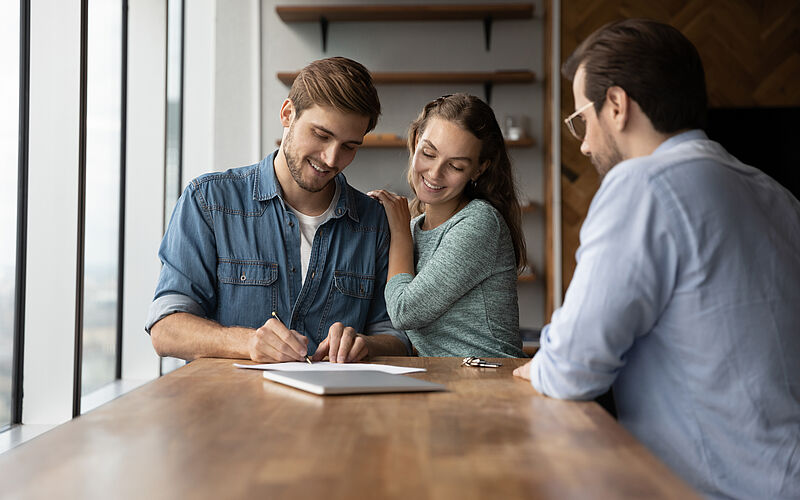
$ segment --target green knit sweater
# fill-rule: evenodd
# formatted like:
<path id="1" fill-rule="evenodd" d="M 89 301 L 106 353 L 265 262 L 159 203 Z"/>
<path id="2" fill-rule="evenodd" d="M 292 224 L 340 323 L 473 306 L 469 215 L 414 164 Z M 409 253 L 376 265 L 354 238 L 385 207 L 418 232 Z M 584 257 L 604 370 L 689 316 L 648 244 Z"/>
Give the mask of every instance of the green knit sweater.
<path id="1" fill-rule="evenodd" d="M 509 230 L 502 216 L 487 201 L 475 199 L 438 227 L 427 231 L 421 229 L 424 214 L 411 220 L 411 228 L 415 246 L 415 264 L 416 276 L 404 273 L 393 276 L 387 283 L 385 293 L 387 309 L 395 328 L 404 330 L 421 356 L 524 357 L 519 331 L 519 318 L 515 256 Z"/>

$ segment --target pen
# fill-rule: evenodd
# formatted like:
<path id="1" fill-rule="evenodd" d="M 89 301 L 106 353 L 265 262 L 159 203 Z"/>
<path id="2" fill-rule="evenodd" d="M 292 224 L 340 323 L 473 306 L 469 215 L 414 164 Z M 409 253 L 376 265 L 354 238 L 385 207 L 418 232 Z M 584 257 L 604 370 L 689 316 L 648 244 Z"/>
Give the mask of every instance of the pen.
<path id="1" fill-rule="evenodd" d="M 272 311 L 271 315 L 277 320 L 282 323 L 283 323 L 277 315 L 278 314 L 274 311 Z M 305 359 L 309 364 L 313 364 L 311 360 L 307 354 L 305 357 Z"/>

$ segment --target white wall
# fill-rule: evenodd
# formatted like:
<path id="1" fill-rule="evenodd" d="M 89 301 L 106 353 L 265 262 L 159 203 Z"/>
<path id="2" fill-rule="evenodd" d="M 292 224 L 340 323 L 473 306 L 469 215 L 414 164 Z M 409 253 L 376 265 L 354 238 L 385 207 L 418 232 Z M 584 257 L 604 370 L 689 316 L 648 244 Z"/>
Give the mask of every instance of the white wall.
<path id="1" fill-rule="evenodd" d="M 260 0 L 218 0 L 216 22 L 215 107 L 214 162 L 214 170 L 220 170 L 255 163 L 261 160 L 260 138 L 261 134 L 260 77 Z"/>
<path id="2" fill-rule="evenodd" d="M 508 69 L 527 69 L 543 75 L 544 41 L 544 21 L 541 1 L 534 1 L 534 20 L 495 21 L 492 28 L 491 51 L 485 51 L 483 21 L 369 22 L 333 22 L 329 24 L 327 52 L 322 52 L 319 23 L 283 23 L 274 11 L 277 4 L 342 4 L 340 1 L 311 1 L 263 0 L 261 5 L 262 23 L 262 154 L 271 152 L 282 132 L 277 113 L 289 89 L 276 78 L 276 72 L 297 70 L 315 59 L 339 55 L 355 59 L 374 71 L 490 71 Z M 501 125 L 507 114 L 523 115 L 528 121 L 528 133 L 537 140 L 537 146 L 530 149 L 509 149 L 517 174 L 518 186 L 523 198 L 539 202 L 544 202 L 542 137 L 544 93 L 541 80 L 533 84 L 495 85 L 492 92 L 492 106 Z M 462 85 L 435 84 L 431 85 L 378 85 L 383 112 L 375 132 L 404 135 L 408 125 L 426 102 L 443 94 L 465 91 L 484 98 L 483 85 Z M 403 176 L 408 159 L 406 150 L 388 150 L 362 149 L 345 173 L 350 183 L 362 190 L 384 187 L 406 195 L 409 191 Z M 541 327 L 544 315 L 544 287 L 541 280 L 531 284 L 519 284 L 521 327 Z M 544 277 L 544 213 L 525 214 L 524 224 L 529 258 L 538 274 Z M 479 0 L 453 0 L 436 3 L 485 3 Z M 420 0 L 392 0 L 393 4 L 418 4 Z M 347 4 L 368 4 L 377 2 L 367 0 L 348 0 Z"/>
<path id="3" fill-rule="evenodd" d="M 260 36 L 258 23 L 260 7 L 259 0 L 193 0 L 185 2 L 184 49 L 183 154 L 183 186 L 201 174 L 255 163 L 261 159 L 260 144 Z"/>

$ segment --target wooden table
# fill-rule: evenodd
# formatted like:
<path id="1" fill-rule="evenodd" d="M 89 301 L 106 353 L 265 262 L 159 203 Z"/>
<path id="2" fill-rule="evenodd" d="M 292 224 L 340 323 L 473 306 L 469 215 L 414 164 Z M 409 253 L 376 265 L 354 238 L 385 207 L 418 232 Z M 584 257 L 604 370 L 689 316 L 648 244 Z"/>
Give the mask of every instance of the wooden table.
<path id="1" fill-rule="evenodd" d="M 0 498 L 141 498 L 145 499 L 314 498 L 324 499 L 379 498 L 424 499 L 593 498 L 691 498 L 696 495 L 596 404 L 559 401 L 538 395 L 526 381 L 512 377 L 511 370 L 526 360 L 505 359 L 501 369 L 460 367 L 456 358 L 384 358 L 372 362 L 424 367 L 428 372 L 411 375 L 447 385 L 449 392 L 334 396 L 317 396 L 264 380 L 260 371 L 233 368 L 231 360 L 201 359 L 0 455 Z"/>

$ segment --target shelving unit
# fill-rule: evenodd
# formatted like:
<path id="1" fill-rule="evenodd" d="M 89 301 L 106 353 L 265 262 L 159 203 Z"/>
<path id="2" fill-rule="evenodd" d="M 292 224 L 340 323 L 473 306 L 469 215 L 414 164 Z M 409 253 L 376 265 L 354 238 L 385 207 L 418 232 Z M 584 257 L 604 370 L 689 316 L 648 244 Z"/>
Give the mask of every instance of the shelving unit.
<path id="1" fill-rule="evenodd" d="M 394 22 L 417 21 L 452 21 L 483 20 L 486 51 L 490 50 L 492 22 L 499 20 L 533 19 L 534 5 L 530 3 L 487 3 L 482 4 L 412 5 L 276 5 L 276 13 L 284 23 L 318 22 L 321 28 L 323 53 L 327 48 L 328 28 L 329 22 Z M 378 85 L 396 85 L 445 84 L 460 85 L 483 84 L 485 101 L 491 105 L 491 95 L 494 85 L 513 84 L 531 84 L 537 81 L 533 71 L 515 68 L 506 70 L 470 72 L 372 72 L 373 82 Z M 367 134 L 361 148 L 389 149 L 401 149 L 407 147 L 406 139 L 400 135 L 388 134 Z M 508 148 L 530 148 L 536 145 L 535 138 L 524 137 L 516 140 L 506 140 Z M 548 211 L 539 202 L 531 202 L 521 207 L 523 215 Z M 296 71 L 277 72 L 277 78 L 289 87 L 298 75 Z M 537 283 L 537 274 L 531 270 L 518 277 L 519 284 Z"/>
<path id="2" fill-rule="evenodd" d="M 530 3 L 487 4 L 420 5 L 338 5 L 276 6 L 276 13 L 285 23 L 300 22 L 319 22 L 322 35 L 322 50 L 326 51 L 329 22 L 346 21 L 446 21 L 483 20 L 486 50 L 490 50 L 491 40 L 491 29 L 493 20 L 528 19 L 533 17 L 534 6 Z"/>

